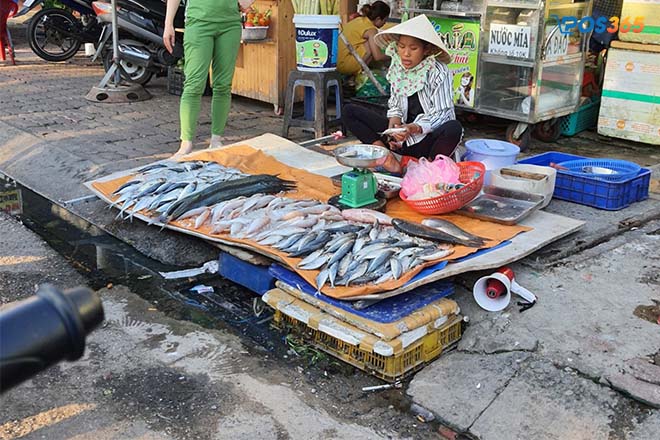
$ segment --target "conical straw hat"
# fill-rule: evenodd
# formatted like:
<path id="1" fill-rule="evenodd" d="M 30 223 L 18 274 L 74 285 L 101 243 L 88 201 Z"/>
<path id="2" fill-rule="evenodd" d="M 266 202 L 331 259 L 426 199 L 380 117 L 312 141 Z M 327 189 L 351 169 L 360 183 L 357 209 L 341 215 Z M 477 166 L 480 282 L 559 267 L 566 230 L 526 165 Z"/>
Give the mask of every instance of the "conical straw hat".
<path id="1" fill-rule="evenodd" d="M 439 60 L 446 64 L 450 62 L 451 58 L 446 47 L 437 33 L 432 24 L 424 14 L 422 14 L 395 26 L 387 30 L 379 31 L 374 38 L 376 43 L 383 48 L 387 46 L 391 41 L 396 40 L 398 36 L 403 35 L 414 37 L 429 43 L 437 47 L 441 52 L 436 56 Z"/>

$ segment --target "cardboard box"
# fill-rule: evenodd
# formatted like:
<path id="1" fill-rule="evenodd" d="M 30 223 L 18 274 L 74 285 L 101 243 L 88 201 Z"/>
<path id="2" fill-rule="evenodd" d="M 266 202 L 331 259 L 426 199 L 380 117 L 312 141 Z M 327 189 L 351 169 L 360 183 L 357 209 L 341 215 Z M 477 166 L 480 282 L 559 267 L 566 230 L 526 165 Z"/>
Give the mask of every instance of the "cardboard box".
<path id="1" fill-rule="evenodd" d="M 613 42 L 608 57 L 604 81 L 598 124 L 598 133 L 604 135 L 657 145 L 660 145 L 660 46 L 618 42 Z"/>
<path id="2" fill-rule="evenodd" d="M 660 0 L 624 0 L 619 25 L 619 39 L 623 41 L 660 45 Z M 633 32 L 640 29 L 635 25 L 635 20 L 639 17 L 644 26 L 641 32 Z M 628 30 L 626 33 L 621 30 Z"/>

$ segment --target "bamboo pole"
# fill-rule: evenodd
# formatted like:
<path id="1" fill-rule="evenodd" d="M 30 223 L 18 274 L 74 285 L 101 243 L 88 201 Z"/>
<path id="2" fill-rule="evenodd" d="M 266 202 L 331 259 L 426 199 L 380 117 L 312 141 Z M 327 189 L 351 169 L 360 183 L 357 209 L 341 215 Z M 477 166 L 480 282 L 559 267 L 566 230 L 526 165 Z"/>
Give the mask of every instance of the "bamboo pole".
<path id="1" fill-rule="evenodd" d="M 386 93 L 382 86 L 376 79 L 372 72 L 364 61 L 359 55 L 354 48 L 350 43 L 341 30 L 340 31 L 339 35 L 351 54 L 353 55 L 361 66 L 365 73 L 372 82 L 376 88 L 382 96 L 386 96 Z"/>

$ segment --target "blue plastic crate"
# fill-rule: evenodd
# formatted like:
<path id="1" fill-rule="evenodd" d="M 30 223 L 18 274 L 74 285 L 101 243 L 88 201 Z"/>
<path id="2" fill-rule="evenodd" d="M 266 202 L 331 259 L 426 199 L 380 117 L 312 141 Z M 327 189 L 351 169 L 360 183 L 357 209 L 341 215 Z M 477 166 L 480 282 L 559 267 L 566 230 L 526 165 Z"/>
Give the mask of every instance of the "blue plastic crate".
<path id="1" fill-rule="evenodd" d="M 262 266 L 251 264 L 224 252 L 221 252 L 219 258 L 219 268 L 218 272 L 221 276 L 249 289 L 257 294 L 261 295 L 275 287 L 275 278 L 269 273 L 268 266 Z"/>
<path id="2" fill-rule="evenodd" d="M 558 170 L 553 196 L 555 198 L 606 210 L 620 210 L 635 202 L 648 198 L 651 171 L 642 167 L 637 175 L 627 180 L 616 182 L 610 182 L 592 178 L 578 176 Z M 582 156 L 568 154 L 557 152 L 548 152 L 520 160 L 519 163 L 547 166 L 551 163 L 558 163 L 572 160 L 589 159 Z"/>

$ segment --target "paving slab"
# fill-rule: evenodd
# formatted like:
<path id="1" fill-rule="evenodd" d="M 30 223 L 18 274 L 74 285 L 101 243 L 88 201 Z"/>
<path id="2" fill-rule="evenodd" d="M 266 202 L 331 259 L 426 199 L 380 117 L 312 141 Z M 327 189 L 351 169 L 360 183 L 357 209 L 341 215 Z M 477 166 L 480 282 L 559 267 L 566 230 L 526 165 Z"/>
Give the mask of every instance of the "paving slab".
<path id="1" fill-rule="evenodd" d="M 630 430 L 629 438 L 637 440 L 656 440 L 660 431 L 660 411 L 655 411 L 641 418 L 640 422 L 634 429 Z"/>
<path id="2" fill-rule="evenodd" d="M 615 392 L 580 376 L 573 370 L 556 368 L 551 362 L 540 360 L 531 360 L 510 382 L 503 391 L 475 422 L 470 431 L 481 440 L 518 439 L 552 440 L 559 439 L 586 440 L 607 440 L 613 438 L 621 438 L 612 435 L 619 414 L 623 412 L 623 407 L 631 404 Z M 639 414 L 644 414 L 645 410 L 639 410 Z"/>
<path id="3" fill-rule="evenodd" d="M 505 353 L 493 355 L 484 355 L 461 353 L 452 353 L 442 357 L 416 375 L 407 392 L 412 398 L 414 402 L 434 413 L 442 422 L 461 431 L 467 431 L 483 411 L 487 409 L 521 368 L 523 362 L 530 356 L 526 353 Z"/>

